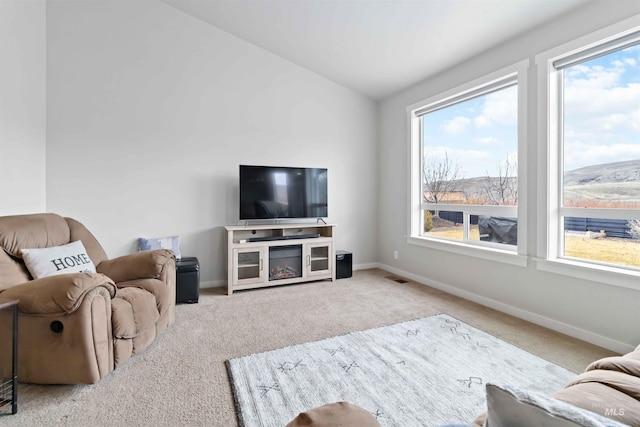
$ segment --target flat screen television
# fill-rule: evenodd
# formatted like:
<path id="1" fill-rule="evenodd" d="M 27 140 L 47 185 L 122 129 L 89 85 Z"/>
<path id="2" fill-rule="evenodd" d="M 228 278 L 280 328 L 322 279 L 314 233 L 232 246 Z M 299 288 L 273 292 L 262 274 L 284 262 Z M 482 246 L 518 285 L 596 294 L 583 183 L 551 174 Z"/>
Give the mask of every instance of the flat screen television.
<path id="1" fill-rule="evenodd" d="M 239 172 L 240 205 L 239 214 L 241 220 L 293 218 L 323 218 L 328 216 L 328 201 L 327 192 L 328 188 L 326 168 L 287 167 L 240 165 Z"/>

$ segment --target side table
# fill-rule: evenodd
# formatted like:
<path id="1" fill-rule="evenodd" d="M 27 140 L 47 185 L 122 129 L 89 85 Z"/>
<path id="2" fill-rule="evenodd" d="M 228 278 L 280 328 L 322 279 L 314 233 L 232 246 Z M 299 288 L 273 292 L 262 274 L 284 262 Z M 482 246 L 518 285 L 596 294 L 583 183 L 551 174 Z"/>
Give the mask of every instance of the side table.
<path id="1" fill-rule="evenodd" d="M 0 299 L 0 311 L 5 310 L 12 310 L 13 323 L 12 326 L 12 377 L 7 379 L 0 378 L 0 409 L 11 404 L 11 414 L 17 414 L 17 355 L 18 323 L 18 300 Z"/>

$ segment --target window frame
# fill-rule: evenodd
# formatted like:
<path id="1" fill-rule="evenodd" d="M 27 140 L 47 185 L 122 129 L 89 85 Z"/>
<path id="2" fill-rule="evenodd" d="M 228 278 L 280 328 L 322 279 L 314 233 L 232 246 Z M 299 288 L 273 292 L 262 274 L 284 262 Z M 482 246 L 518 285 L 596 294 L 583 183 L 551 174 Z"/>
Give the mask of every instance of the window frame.
<path id="1" fill-rule="evenodd" d="M 613 46 L 616 41 L 640 30 L 640 14 L 631 18 L 535 56 L 535 61 L 538 71 L 538 180 L 537 184 L 538 222 L 536 265 L 539 270 L 587 280 L 594 280 L 613 285 L 640 290 L 640 271 L 624 267 L 591 260 L 568 257 L 564 256 L 564 216 L 579 217 L 626 219 L 640 219 L 640 211 L 631 209 L 575 208 L 562 206 L 563 157 L 562 112 L 562 68 L 556 69 L 555 65 L 582 55 L 588 58 L 602 46 Z"/>
<path id="2" fill-rule="evenodd" d="M 527 163 L 526 159 L 527 119 L 528 104 L 527 100 L 529 60 L 524 60 L 413 104 L 407 107 L 409 183 L 407 236 L 405 241 L 409 244 L 525 267 L 527 266 L 527 184 Z M 423 156 L 421 118 L 422 114 L 430 109 L 443 108 L 482 95 L 491 93 L 505 87 L 503 83 L 513 79 L 517 88 L 517 100 L 518 200 L 518 206 L 472 205 L 459 204 L 450 205 L 442 203 L 431 204 L 422 202 L 422 172 Z M 516 217 L 518 222 L 518 243 L 516 248 L 493 243 L 471 240 L 451 240 L 423 235 L 423 208 L 436 207 L 440 210 L 462 211 L 465 218 L 464 225 L 464 237 L 468 236 L 469 215 L 484 214 L 499 211 L 504 213 L 499 216 Z M 483 89 L 494 87 L 486 92 Z"/>

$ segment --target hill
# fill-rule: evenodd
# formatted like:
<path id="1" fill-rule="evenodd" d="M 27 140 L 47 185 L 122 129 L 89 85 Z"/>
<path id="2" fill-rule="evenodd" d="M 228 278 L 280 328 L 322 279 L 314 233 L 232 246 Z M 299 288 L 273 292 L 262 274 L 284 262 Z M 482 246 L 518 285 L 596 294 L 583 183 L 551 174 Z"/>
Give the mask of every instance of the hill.
<path id="1" fill-rule="evenodd" d="M 569 199 L 587 201 L 591 200 L 604 202 L 613 200 L 628 203 L 640 203 L 640 160 L 628 160 L 630 161 L 615 162 L 589 166 L 572 170 L 566 172 L 564 178 L 565 199 Z M 467 198 L 485 197 L 489 180 L 498 183 L 498 178 L 481 177 L 469 178 L 456 180 L 454 190 L 463 192 Z M 517 178 L 511 178 L 514 182 Z"/>
<path id="2" fill-rule="evenodd" d="M 640 202 L 640 159 L 628 161 L 609 163 L 585 167 L 565 172 L 564 181 L 564 197 L 569 205 L 597 207 L 616 207 L 635 208 Z"/>
<path id="3" fill-rule="evenodd" d="M 565 186 L 574 186 L 592 184 L 619 183 L 632 182 L 640 182 L 640 160 L 629 160 L 620 162 L 608 163 L 584 167 L 565 172 L 564 179 Z"/>

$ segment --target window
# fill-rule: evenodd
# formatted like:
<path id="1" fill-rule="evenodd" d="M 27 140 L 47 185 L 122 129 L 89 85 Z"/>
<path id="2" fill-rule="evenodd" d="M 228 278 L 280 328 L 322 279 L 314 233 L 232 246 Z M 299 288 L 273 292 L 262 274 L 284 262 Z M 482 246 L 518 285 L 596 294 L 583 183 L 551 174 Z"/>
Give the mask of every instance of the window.
<path id="1" fill-rule="evenodd" d="M 546 136 L 549 142 L 545 160 L 549 167 L 547 177 L 548 187 L 546 221 L 546 253 L 541 254 L 548 260 L 572 263 L 581 267 L 621 272 L 628 271 L 632 274 L 640 273 L 640 31 L 636 29 L 580 49 L 572 49 L 570 54 L 542 56 L 546 66 L 541 67 L 548 80 L 545 85 L 549 102 Z"/>
<path id="2" fill-rule="evenodd" d="M 524 166 L 520 159 L 525 111 L 524 94 L 527 86 L 520 82 L 524 77 L 527 65 L 526 61 L 509 69 L 498 72 L 465 86 L 408 108 L 411 131 L 412 169 L 410 235 L 409 242 L 459 252 L 462 245 L 471 251 L 471 255 L 486 257 L 487 252 L 513 254 L 524 251 L 526 231 L 523 214 L 519 207 L 523 202 L 521 177 Z"/>

